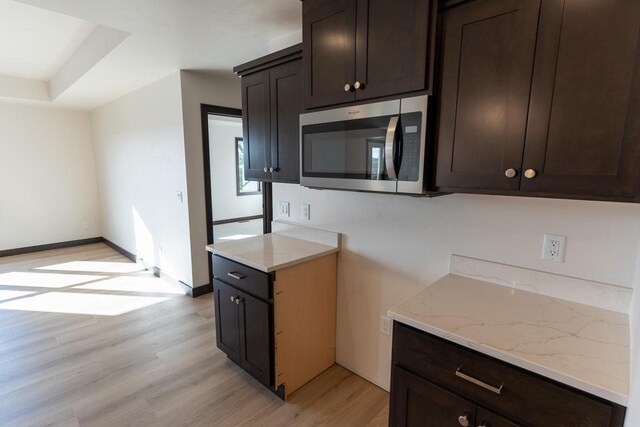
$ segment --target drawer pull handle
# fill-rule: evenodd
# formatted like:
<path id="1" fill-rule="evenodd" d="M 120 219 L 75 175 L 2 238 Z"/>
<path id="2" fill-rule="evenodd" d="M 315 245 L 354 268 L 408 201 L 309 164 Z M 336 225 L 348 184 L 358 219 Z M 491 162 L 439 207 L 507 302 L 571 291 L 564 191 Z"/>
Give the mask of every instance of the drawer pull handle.
<path id="1" fill-rule="evenodd" d="M 500 395 L 503 388 L 504 384 L 502 384 L 498 387 L 494 387 L 477 379 L 465 374 L 461 371 L 462 365 L 456 370 L 455 375 L 463 379 L 481 387 L 494 393 Z"/>
<path id="2" fill-rule="evenodd" d="M 246 277 L 246 276 L 240 273 L 234 272 L 228 272 L 227 275 L 235 279 L 240 280 Z"/>

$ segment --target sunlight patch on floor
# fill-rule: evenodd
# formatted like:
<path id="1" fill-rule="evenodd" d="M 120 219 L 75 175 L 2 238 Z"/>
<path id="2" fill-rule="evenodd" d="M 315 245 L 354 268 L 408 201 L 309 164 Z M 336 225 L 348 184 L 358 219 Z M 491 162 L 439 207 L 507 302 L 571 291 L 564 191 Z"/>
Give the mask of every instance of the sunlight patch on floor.
<path id="1" fill-rule="evenodd" d="M 115 316 L 146 307 L 169 300 L 167 297 L 134 296 L 76 293 L 68 292 L 50 292 L 0 303 L 0 310 L 36 311 L 58 313 Z"/>
<path id="2" fill-rule="evenodd" d="M 33 294 L 36 292 L 24 291 L 4 290 L 0 289 L 0 301 L 3 301 L 27 295 Z"/>
<path id="3" fill-rule="evenodd" d="M 74 288 L 78 289 L 112 291 L 140 292 L 173 294 L 180 295 L 184 295 L 185 291 L 181 288 L 157 277 L 133 276 L 123 276 L 76 286 Z"/>
<path id="4" fill-rule="evenodd" d="M 145 270 L 144 266 L 132 262 L 128 263 L 124 262 L 110 262 L 88 261 L 74 261 L 63 263 L 35 268 L 38 270 L 52 270 L 59 271 L 82 272 L 109 273 L 131 273 Z"/>
<path id="5" fill-rule="evenodd" d="M 29 287 L 52 288 L 61 288 L 106 278 L 109 276 L 86 275 L 74 274 L 49 273 L 31 272 L 9 272 L 0 274 L 0 285 L 16 287 Z"/>

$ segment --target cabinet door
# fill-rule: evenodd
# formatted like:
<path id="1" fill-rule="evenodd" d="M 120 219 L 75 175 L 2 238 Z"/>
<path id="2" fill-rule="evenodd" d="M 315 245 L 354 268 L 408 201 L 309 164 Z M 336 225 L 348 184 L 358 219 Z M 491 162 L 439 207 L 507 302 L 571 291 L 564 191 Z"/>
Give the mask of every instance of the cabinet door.
<path id="1" fill-rule="evenodd" d="M 355 54 L 356 0 L 331 0 L 321 1 L 303 1 L 303 51 L 305 90 L 305 107 L 311 108 L 347 102 L 354 100 L 354 91 L 345 91 L 345 84 L 353 85 L 355 78 Z"/>
<path id="2" fill-rule="evenodd" d="M 484 409 L 478 406 L 476 415 L 477 425 L 480 427 L 518 427 L 518 425 L 514 424 L 491 412 Z"/>
<path id="3" fill-rule="evenodd" d="M 268 170 L 271 165 L 270 141 L 270 99 L 269 70 L 251 74 L 242 78 L 243 131 L 245 154 L 245 178 L 253 180 L 264 180 L 272 177 Z"/>
<path id="4" fill-rule="evenodd" d="M 389 423 L 391 427 L 417 426 L 424 427 L 437 427 L 463 425 L 465 417 L 469 425 L 474 426 L 476 408 L 474 404 L 454 395 L 435 385 L 397 366 L 393 368 L 391 389 L 390 418 Z M 462 416 L 462 424 L 458 421 Z"/>
<path id="5" fill-rule="evenodd" d="M 434 56 L 437 4 L 437 0 L 409 0 L 396 2 L 387 0 L 358 0 L 357 15 L 358 21 L 356 39 L 356 81 L 363 85 L 355 91 L 356 100 L 366 99 L 415 91 L 431 89 L 434 65 L 433 60 Z"/>
<path id="6" fill-rule="evenodd" d="M 215 319 L 216 327 L 216 337 L 217 347 L 228 355 L 229 358 L 237 363 L 240 361 L 240 350 L 239 305 L 235 303 L 235 299 L 238 295 L 238 291 L 214 278 Z"/>
<path id="7" fill-rule="evenodd" d="M 518 190 L 519 185 L 534 57 L 540 0 L 484 0 L 465 4 L 445 12 L 442 19 L 442 38 L 441 91 L 439 103 L 439 121 L 437 131 L 437 154 L 436 187 L 460 191 L 465 189 Z M 505 172 L 510 169 L 517 171 L 510 179 Z"/>
<path id="8" fill-rule="evenodd" d="M 241 339 L 240 346 L 240 366 L 264 384 L 270 387 L 272 380 L 272 333 L 273 329 L 272 324 L 272 306 L 253 297 L 245 293 L 239 292 L 241 298 L 240 311 L 240 335 Z"/>
<path id="9" fill-rule="evenodd" d="M 302 89 L 301 60 L 296 60 L 270 69 L 271 115 L 271 164 L 274 169 L 272 176 L 272 182 L 280 182 L 299 183 L 299 116 L 303 108 L 300 94 Z"/>
<path id="10" fill-rule="evenodd" d="M 540 23 L 523 169 L 531 169 L 536 172 L 535 178 L 522 178 L 522 191 L 601 196 L 640 196 L 640 53 L 639 41 L 640 19 L 640 2 L 636 0 L 602 0 L 592 1 L 570 0 L 551 0 L 543 2 Z"/>

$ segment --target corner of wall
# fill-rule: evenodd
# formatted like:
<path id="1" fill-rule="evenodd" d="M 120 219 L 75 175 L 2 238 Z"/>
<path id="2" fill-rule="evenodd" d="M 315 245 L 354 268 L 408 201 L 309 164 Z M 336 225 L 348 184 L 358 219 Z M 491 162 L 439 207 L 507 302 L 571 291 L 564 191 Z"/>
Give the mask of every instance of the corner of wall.
<path id="1" fill-rule="evenodd" d="M 187 173 L 187 199 L 189 214 L 189 227 L 192 273 L 191 286 L 196 287 L 209 284 L 208 256 L 205 247 L 207 243 L 207 229 L 206 218 L 203 149 L 201 114 L 201 105 L 205 104 L 236 108 L 241 108 L 241 102 L 240 79 L 234 76 L 231 71 L 210 71 L 180 70 L 180 82 L 181 90 L 186 169 Z"/>

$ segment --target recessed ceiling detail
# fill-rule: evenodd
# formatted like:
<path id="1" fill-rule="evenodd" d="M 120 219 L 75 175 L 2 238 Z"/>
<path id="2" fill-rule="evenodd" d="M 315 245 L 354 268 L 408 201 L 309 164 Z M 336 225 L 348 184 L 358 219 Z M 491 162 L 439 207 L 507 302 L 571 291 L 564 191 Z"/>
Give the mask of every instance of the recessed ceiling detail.
<path id="1" fill-rule="evenodd" d="M 73 17 L 10 0 L 0 0 L 0 98 L 17 101 L 32 101 L 49 103 L 54 100 L 107 55 L 130 34 Z"/>
<path id="2" fill-rule="evenodd" d="M 29 55 L 23 55 L 27 60 L 40 61 L 49 57 L 48 68 L 41 64 L 37 74 L 27 65 L 18 70 L 9 68 L 9 61 L 5 61 L 6 68 L 0 67 L 0 75 L 11 76 L 4 79 L 0 76 L 0 98 L 20 99 L 15 94 L 20 91 L 22 100 L 42 101 L 44 81 L 47 102 L 54 106 L 87 110 L 91 110 L 181 69 L 210 71 L 227 78 L 233 78 L 231 70 L 234 66 L 301 41 L 301 2 L 297 0 L 232 0 L 171 1 L 143 0 L 0 0 L 0 15 L 12 22 L 18 20 L 25 22 L 0 36 L 0 61 L 7 60 L 12 41 L 19 38 L 26 45 L 31 38 L 31 28 L 43 26 L 33 32 L 40 35 L 34 39 L 66 40 L 66 46 L 62 41 L 45 52 L 36 49 Z M 65 36 L 48 36 L 43 32 L 46 27 L 51 32 L 69 30 Z M 4 25 L 4 18 L 0 18 L 0 28 Z"/>

